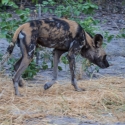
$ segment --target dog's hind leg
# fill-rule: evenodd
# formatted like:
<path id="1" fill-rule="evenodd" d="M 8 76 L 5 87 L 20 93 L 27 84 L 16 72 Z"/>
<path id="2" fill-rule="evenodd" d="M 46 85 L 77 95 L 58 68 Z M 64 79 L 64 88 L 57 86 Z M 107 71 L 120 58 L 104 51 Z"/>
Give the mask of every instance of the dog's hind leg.
<path id="1" fill-rule="evenodd" d="M 18 85 L 21 83 L 19 83 L 21 79 L 20 79 L 22 74 L 28 66 L 32 59 L 34 54 L 35 48 L 35 43 L 34 45 L 30 44 L 28 46 L 26 42 L 27 42 L 31 41 L 31 39 L 29 39 L 29 41 L 27 41 L 26 40 L 27 35 L 26 37 L 24 34 L 20 33 L 19 35 L 20 43 L 20 47 L 22 55 L 22 58 L 15 64 L 15 68 L 16 72 L 13 78 L 13 82 L 15 91 L 15 95 L 21 96 L 20 95 L 18 89 Z M 30 46 L 32 45 L 33 47 L 31 52 L 31 50 Z"/>
<path id="2" fill-rule="evenodd" d="M 20 79 L 21 75 L 25 70 L 28 66 L 31 61 L 32 60 L 26 57 L 28 56 L 24 56 L 22 59 L 22 60 L 19 67 L 14 76 L 13 81 L 15 91 L 15 95 L 21 96 L 20 95 L 18 90 L 18 86 Z"/>
<path id="3" fill-rule="evenodd" d="M 21 63 L 22 59 L 22 57 L 15 63 L 14 68 L 14 70 L 17 71 Z M 23 84 L 23 79 L 24 78 L 20 77 L 19 83 L 18 83 L 20 87 L 23 87 L 24 83 Z"/>
<path id="4" fill-rule="evenodd" d="M 58 73 L 58 66 L 59 60 L 61 55 L 66 52 L 67 51 L 65 51 L 54 49 L 53 53 L 54 51 L 53 55 L 54 53 L 53 62 L 54 65 L 53 70 L 53 78 L 51 82 L 47 82 L 44 86 L 44 89 L 47 90 L 48 89 L 56 82 Z"/>

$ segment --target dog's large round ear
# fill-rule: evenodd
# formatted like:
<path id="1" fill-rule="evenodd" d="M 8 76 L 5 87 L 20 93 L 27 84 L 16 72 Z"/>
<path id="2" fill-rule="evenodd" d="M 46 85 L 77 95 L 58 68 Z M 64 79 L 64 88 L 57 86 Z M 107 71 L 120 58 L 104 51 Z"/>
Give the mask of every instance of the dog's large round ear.
<path id="1" fill-rule="evenodd" d="M 95 35 L 93 40 L 94 40 L 95 47 L 99 48 L 99 46 L 100 48 L 103 42 L 103 36 L 101 34 L 97 34 Z"/>

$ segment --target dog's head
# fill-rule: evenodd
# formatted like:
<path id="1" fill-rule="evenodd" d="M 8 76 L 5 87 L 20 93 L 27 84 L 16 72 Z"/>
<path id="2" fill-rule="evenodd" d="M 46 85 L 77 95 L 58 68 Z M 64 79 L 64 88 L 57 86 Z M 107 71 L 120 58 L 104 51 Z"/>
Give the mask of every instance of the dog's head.
<path id="1" fill-rule="evenodd" d="M 81 50 L 81 55 L 86 58 L 91 62 L 95 64 L 101 68 L 105 68 L 109 67 L 109 64 L 106 58 L 106 54 L 103 48 L 102 47 L 103 39 L 102 35 L 98 34 L 96 34 L 93 38 L 87 33 L 85 33 L 86 40 L 86 44 Z"/>

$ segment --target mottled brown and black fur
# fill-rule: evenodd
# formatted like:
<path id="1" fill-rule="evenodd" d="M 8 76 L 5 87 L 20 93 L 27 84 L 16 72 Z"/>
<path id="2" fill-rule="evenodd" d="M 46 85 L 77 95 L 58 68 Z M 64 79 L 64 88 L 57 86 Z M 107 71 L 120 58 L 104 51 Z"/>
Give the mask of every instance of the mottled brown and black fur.
<path id="1" fill-rule="evenodd" d="M 74 21 L 73 21 L 66 19 L 50 18 L 46 18 L 46 19 L 30 21 L 20 26 L 16 31 L 12 39 L 12 43 L 9 46 L 7 50 L 8 53 L 11 54 L 15 45 L 16 42 L 21 49 L 22 55 L 21 59 L 15 64 L 14 68 L 16 72 L 13 79 L 14 86 L 16 95 L 20 95 L 18 89 L 18 85 L 22 86 L 22 80 L 21 75 L 24 70 L 25 72 L 25 70 L 31 61 L 33 57 L 35 49 L 37 45 L 38 44 L 45 47 L 54 48 L 54 69 L 53 78 L 51 82 L 45 84 L 44 87 L 45 90 L 49 88 L 54 84 L 57 79 L 58 67 L 59 58 L 63 53 L 68 52 L 67 57 L 69 61 L 69 65 L 71 73 L 71 82 L 75 89 L 75 90 L 79 91 L 82 89 L 78 88 L 75 76 L 75 55 L 79 53 L 84 57 L 88 59 L 92 62 L 101 67 L 101 68 L 105 68 L 109 66 L 109 65 L 106 59 L 106 55 L 102 47 L 101 47 L 103 39 L 103 38 L 100 34 L 96 34 L 93 38 L 86 32 L 85 32 L 79 24 Z"/>

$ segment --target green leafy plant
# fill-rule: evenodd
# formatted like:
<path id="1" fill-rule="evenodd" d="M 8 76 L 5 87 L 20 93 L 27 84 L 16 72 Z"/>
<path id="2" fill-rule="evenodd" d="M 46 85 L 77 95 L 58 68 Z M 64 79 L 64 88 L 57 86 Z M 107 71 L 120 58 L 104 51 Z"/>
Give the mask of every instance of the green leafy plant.
<path id="1" fill-rule="evenodd" d="M 87 2 L 83 4 L 83 7 L 82 4 L 79 4 L 79 9 L 83 11 L 81 12 L 84 12 L 86 14 L 92 14 L 96 8 L 97 10 L 98 8 L 98 6 L 94 4 L 91 3 L 91 2 Z"/>
<path id="2" fill-rule="evenodd" d="M 46 62 L 43 62 L 42 65 L 42 69 L 44 69 L 44 70 L 48 69 L 48 66 Z"/>
<path id="3" fill-rule="evenodd" d="M 125 29 L 121 29 L 119 33 L 120 34 L 117 34 L 116 38 L 125 38 Z"/>
<path id="4" fill-rule="evenodd" d="M 54 12 L 58 17 L 67 16 L 65 17 L 70 17 L 71 13 L 70 8 L 70 6 L 65 7 L 64 5 L 61 5 L 57 6 L 57 7 Z"/>
<path id="5" fill-rule="evenodd" d="M 49 68 L 49 66 L 48 62 L 51 62 L 51 67 L 50 65 L 51 69 L 53 67 L 53 63 L 52 54 L 51 55 L 52 52 L 47 50 L 47 49 L 43 47 L 44 48 L 40 48 L 42 49 L 42 53 L 40 54 L 42 59 L 42 65 L 41 63 L 42 69 L 44 69 L 45 70 Z"/>
<path id="6" fill-rule="evenodd" d="M 0 62 L 2 59 L 2 54 L 0 54 Z"/>
<path id="7" fill-rule="evenodd" d="M 107 44 L 107 43 L 111 42 L 111 41 L 115 36 L 111 34 L 108 33 L 110 32 L 105 32 L 104 37 L 106 40 L 106 41 L 107 42 L 103 43 L 103 47 L 105 48 Z"/>
<path id="8" fill-rule="evenodd" d="M 51 9 L 46 6 L 54 6 L 56 4 L 53 0 L 50 0 L 46 1 L 42 1 L 42 4 L 36 4 L 37 9 L 38 11 L 38 7 L 41 6 L 42 8 L 42 12 L 45 13 L 50 12 L 48 13 L 53 13 L 52 9 Z"/>
<path id="9" fill-rule="evenodd" d="M 0 25 L 0 37 L 5 38 L 10 42 L 13 35 L 15 31 L 19 26 L 21 24 L 29 20 L 27 19 L 29 18 L 27 18 L 29 14 L 29 9 L 24 9 L 26 10 L 16 10 L 17 15 L 18 13 L 19 19 L 13 18 L 12 14 L 11 13 L 3 12 L 5 13 L 0 13 L 1 20 Z"/>
<path id="10" fill-rule="evenodd" d="M 9 69 L 13 74 L 14 70 L 14 66 L 12 66 L 16 63 L 17 59 L 13 58 L 11 58 L 8 60 L 8 64 L 11 65 L 10 69 Z"/>
<path id="11" fill-rule="evenodd" d="M 61 61 L 64 65 L 65 63 L 65 68 L 66 70 L 66 65 L 70 63 L 69 62 L 66 56 L 66 54 L 65 54 L 61 57 Z M 59 68 L 59 67 L 58 66 L 58 68 Z M 61 70 L 62 70 L 62 69 L 61 68 Z"/>
<path id="12" fill-rule="evenodd" d="M 46 5 L 51 5 L 52 6 L 56 4 L 53 0 L 49 0 L 47 1 L 43 1 L 43 5 L 45 6 Z"/>
<path id="13" fill-rule="evenodd" d="M 16 29 L 18 26 L 18 24 L 17 26 L 15 22 L 17 21 L 15 19 L 11 20 L 9 19 L 12 18 L 12 14 L 4 12 L 5 13 L 0 13 L 0 16 L 2 21 L 0 23 L 0 37 L 5 38 L 10 41 L 10 40 L 12 37 L 13 33 Z"/>
<path id="14" fill-rule="evenodd" d="M 65 64 L 69 64 L 69 62 L 66 56 L 62 56 L 61 59 L 61 61 Z"/>
<path id="15" fill-rule="evenodd" d="M 65 0 L 62 2 L 56 3 L 56 2 L 52 0 L 47 0 L 49 1 L 43 1 L 41 5 L 43 7 L 42 12 L 44 12 L 44 13 L 48 12 L 52 13 L 52 12 L 58 16 L 59 17 L 65 16 L 69 18 L 74 16 L 78 16 L 82 13 L 88 14 L 92 14 L 96 8 L 97 10 L 98 8 L 98 6 L 89 1 L 88 1 L 83 4 L 82 5 L 82 1 L 80 0 L 76 2 L 77 1 L 71 0 Z M 47 7 L 48 6 L 56 6 L 53 10 Z M 55 5 L 58 3 L 60 5 Z"/>
<path id="16" fill-rule="evenodd" d="M 58 70 L 61 71 L 62 71 L 62 67 L 60 66 L 58 66 Z"/>
<path id="17" fill-rule="evenodd" d="M 28 67 L 27 67 L 25 71 L 22 75 L 23 78 L 28 79 L 32 79 L 37 73 L 38 71 L 39 73 L 40 68 L 41 67 L 35 64 L 37 63 L 33 60 L 32 60 Z M 14 65 L 17 61 L 19 59 L 11 58 L 8 60 L 8 64 L 11 65 L 10 69 L 9 69 L 13 74 L 14 72 Z"/>
<path id="18" fill-rule="evenodd" d="M 32 79 L 37 73 L 38 71 L 39 73 L 40 68 L 37 64 L 36 66 L 36 62 L 33 60 L 29 65 L 28 67 L 23 74 L 22 77 L 26 79 Z"/>
<path id="19" fill-rule="evenodd" d="M 38 0 L 32 0 L 32 3 L 38 4 Z"/>
<path id="20" fill-rule="evenodd" d="M 14 7 L 12 8 L 17 8 L 19 7 L 15 4 L 16 3 L 11 0 L 1 0 L 0 5 L 0 7 L 7 6 Z"/>
<path id="21" fill-rule="evenodd" d="M 98 29 L 92 26 L 95 25 L 97 25 L 99 23 L 98 20 L 94 20 L 91 16 L 89 17 L 88 17 L 83 20 L 78 20 L 78 23 L 83 27 L 85 31 L 92 35 L 95 35 L 94 31 Z"/>

